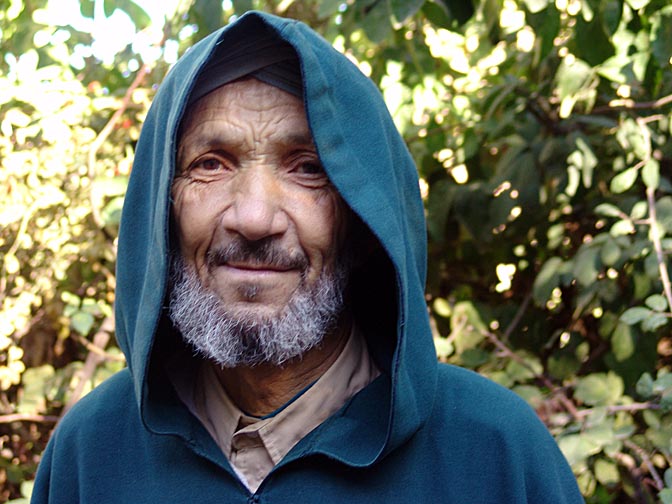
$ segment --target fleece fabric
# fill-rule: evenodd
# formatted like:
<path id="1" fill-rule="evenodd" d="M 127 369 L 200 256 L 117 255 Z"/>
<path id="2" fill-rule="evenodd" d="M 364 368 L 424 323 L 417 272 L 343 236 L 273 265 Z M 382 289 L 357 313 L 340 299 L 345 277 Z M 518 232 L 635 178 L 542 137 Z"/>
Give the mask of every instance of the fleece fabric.
<path id="1" fill-rule="evenodd" d="M 514 394 L 467 370 L 437 364 L 423 292 L 426 270 L 425 222 L 415 166 L 374 84 L 351 63 L 304 24 L 253 11 L 193 46 L 169 73 L 156 96 L 142 130 L 123 211 L 118 250 L 116 309 L 117 337 L 129 366 L 86 396 L 61 420 L 41 460 L 32 500 L 34 504 L 175 503 L 399 502 L 574 504 L 583 502 L 572 473 L 551 436 L 530 408 Z M 380 243 L 352 278 L 350 302 L 381 375 L 297 444 L 252 494 L 240 482 L 207 430 L 179 399 L 164 368 L 168 356 L 181 355 L 182 372 L 188 376 L 195 367 L 194 359 L 166 318 L 165 305 L 171 237 L 170 198 L 179 125 L 194 82 L 219 45 L 233 44 L 243 33 L 275 36 L 289 43 L 298 55 L 302 74 L 306 112 L 318 153 L 331 181 L 355 214 Z M 365 241 L 351 235 L 353 247 Z"/>

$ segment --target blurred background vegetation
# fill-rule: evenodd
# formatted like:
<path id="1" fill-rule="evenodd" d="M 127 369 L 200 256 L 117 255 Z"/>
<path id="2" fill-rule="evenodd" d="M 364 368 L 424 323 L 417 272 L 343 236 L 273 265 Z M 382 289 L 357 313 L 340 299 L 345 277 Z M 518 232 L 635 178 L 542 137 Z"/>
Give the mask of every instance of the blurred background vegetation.
<path id="1" fill-rule="evenodd" d="M 154 92 L 173 62 L 197 40 L 251 8 L 302 19 L 321 33 L 379 85 L 417 163 L 427 212 L 430 249 L 427 297 L 439 359 L 476 370 L 524 396 L 547 424 L 571 464 L 587 502 L 672 503 L 672 290 L 668 268 L 672 241 L 672 9 L 669 0 L 261 0 L 220 1 L 0 0 L 0 194 L 0 501 L 26 502 L 40 455 L 58 418 L 82 395 L 125 364 L 114 340 L 115 249 L 120 209 L 139 131 Z"/>

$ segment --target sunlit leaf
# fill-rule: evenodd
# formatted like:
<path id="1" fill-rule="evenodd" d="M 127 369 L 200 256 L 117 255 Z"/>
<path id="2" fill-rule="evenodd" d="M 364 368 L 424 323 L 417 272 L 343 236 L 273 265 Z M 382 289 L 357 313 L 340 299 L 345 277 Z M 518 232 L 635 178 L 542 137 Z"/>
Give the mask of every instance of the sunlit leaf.
<path id="1" fill-rule="evenodd" d="M 606 203 L 600 203 L 595 209 L 596 214 L 608 217 L 617 217 L 621 216 L 623 212 L 616 206 L 612 204 Z"/>
<path id="2" fill-rule="evenodd" d="M 595 463 L 594 469 L 596 478 L 602 485 L 615 485 L 620 479 L 620 475 L 616 463 L 602 459 L 598 459 Z"/>
<path id="3" fill-rule="evenodd" d="M 638 170 L 635 168 L 629 168 L 618 174 L 613 178 L 610 185 L 610 189 L 612 193 L 619 194 L 625 192 L 633 186 L 637 179 L 638 174 Z"/>
<path id="4" fill-rule="evenodd" d="M 601 448 L 598 444 L 596 444 L 581 434 L 569 434 L 558 439 L 558 445 L 570 465 L 574 466 L 585 461 L 587 458 L 600 452 Z"/>
<path id="5" fill-rule="evenodd" d="M 531 13 L 537 13 L 547 8 L 549 4 L 549 0 L 524 0 L 523 2 L 527 8 Z"/>
<path id="6" fill-rule="evenodd" d="M 627 4 L 629 4 L 632 9 L 637 10 L 641 9 L 645 7 L 649 4 L 651 0 L 625 0 Z"/>
<path id="7" fill-rule="evenodd" d="M 660 181 L 660 165 L 658 161 L 654 159 L 649 159 L 643 167 L 642 170 L 642 179 L 647 188 L 657 189 L 659 185 Z"/>
<path id="8" fill-rule="evenodd" d="M 71 317 L 70 321 L 71 327 L 84 336 L 88 335 L 92 328 L 94 323 L 94 319 L 93 315 L 85 311 L 78 311 Z"/>
<path id="9" fill-rule="evenodd" d="M 622 396 L 624 389 L 624 385 L 621 377 L 611 372 L 606 374 L 600 373 L 593 374 L 581 379 L 575 391 L 575 396 L 581 401 L 589 405 L 607 405 L 616 403 L 618 399 Z"/>

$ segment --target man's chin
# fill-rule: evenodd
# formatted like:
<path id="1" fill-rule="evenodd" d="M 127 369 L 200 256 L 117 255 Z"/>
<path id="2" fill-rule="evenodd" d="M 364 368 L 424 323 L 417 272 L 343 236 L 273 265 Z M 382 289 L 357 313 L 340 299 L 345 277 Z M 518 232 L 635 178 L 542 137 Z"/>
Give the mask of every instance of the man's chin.
<path id="1" fill-rule="evenodd" d="M 284 307 L 276 307 L 264 303 L 250 302 L 240 302 L 228 304 L 226 309 L 228 317 L 232 320 L 237 321 L 243 325 L 248 326 L 254 326 L 266 324 L 282 315 Z"/>

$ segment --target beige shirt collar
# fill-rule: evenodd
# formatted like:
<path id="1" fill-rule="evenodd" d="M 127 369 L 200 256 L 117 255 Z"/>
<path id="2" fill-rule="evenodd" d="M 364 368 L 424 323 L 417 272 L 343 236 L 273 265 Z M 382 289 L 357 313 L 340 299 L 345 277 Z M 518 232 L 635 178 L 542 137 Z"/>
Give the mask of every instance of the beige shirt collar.
<path id="1" fill-rule="evenodd" d="M 269 473 L 299 441 L 345 404 L 352 397 L 380 374 L 369 354 L 364 339 L 358 331 L 353 331 L 338 358 L 322 376 L 300 396 L 272 417 L 261 419 L 247 415 L 234 404 L 222 386 L 212 364 L 203 364 L 196 380 L 193 402 L 193 411 L 206 428 L 230 462 L 241 480 L 252 492 L 256 491 L 263 480 Z"/>

